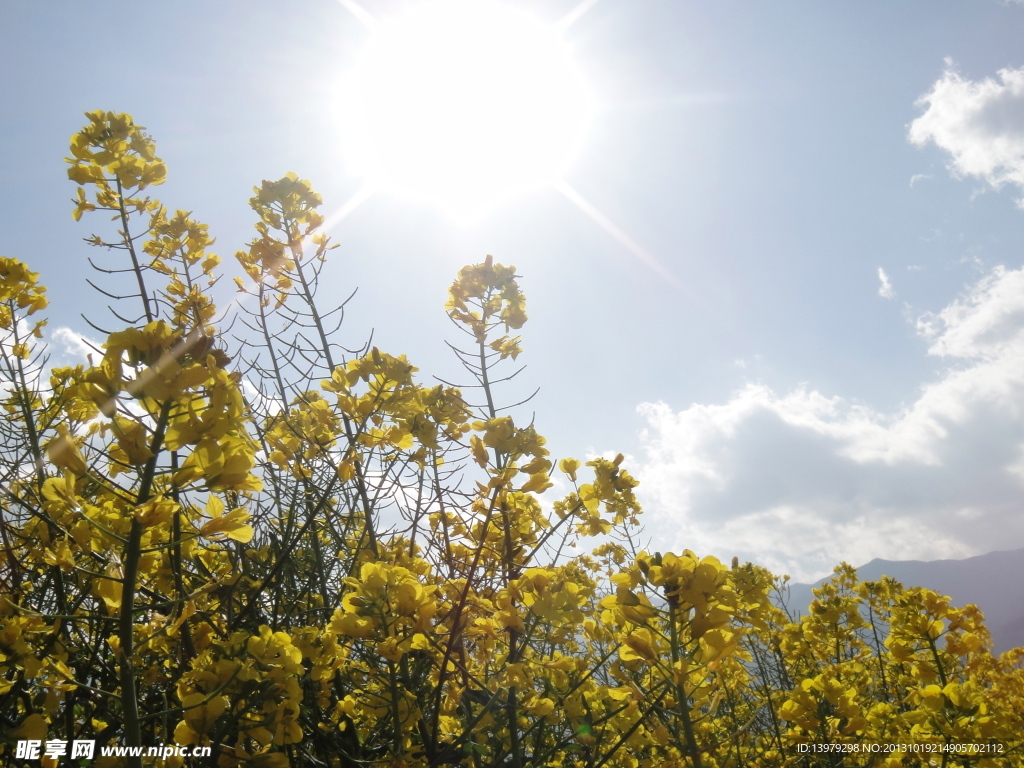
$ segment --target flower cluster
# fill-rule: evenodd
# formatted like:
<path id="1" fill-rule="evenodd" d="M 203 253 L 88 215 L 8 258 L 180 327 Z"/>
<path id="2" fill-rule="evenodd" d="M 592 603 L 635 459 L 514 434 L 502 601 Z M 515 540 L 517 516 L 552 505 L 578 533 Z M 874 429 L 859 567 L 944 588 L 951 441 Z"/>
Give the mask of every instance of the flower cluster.
<path id="1" fill-rule="evenodd" d="M 79 187 L 74 217 L 105 208 L 117 221 L 114 239 L 91 238 L 120 256 L 133 285 L 115 314 L 126 327 L 109 333 L 86 364 L 43 371 L 42 321 L 46 300 L 37 275 L 12 258 L 0 261 L 0 383 L 5 411 L 0 433 L 0 751 L 12 766 L 18 739 L 95 740 L 101 745 L 144 746 L 172 742 L 211 748 L 209 764 L 224 768 L 352 767 L 774 768 L 832 766 L 1024 766 L 1024 650 L 994 658 L 981 613 L 925 589 L 859 580 L 853 569 L 841 565 L 802 618 L 786 612 L 783 584 L 762 568 L 693 553 L 650 553 L 637 545 L 641 510 L 624 457 L 555 460 L 537 426 L 501 405 L 498 394 L 520 354 L 526 302 L 514 268 L 488 259 L 460 270 L 449 292 L 447 313 L 464 335 L 453 348 L 469 377 L 466 385 L 422 384 L 407 357 L 334 340 L 344 304 L 322 313 L 315 290 L 330 275 L 319 195 L 294 173 L 255 187 L 256 236 L 238 255 L 243 294 L 229 343 L 216 326 L 210 291 L 221 269 L 206 224 L 140 194 L 167 173 L 151 139 L 126 115 L 95 111 L 72 141 L 69 176 Z M 98 768 L 122 764 L 99 756 Z"/>

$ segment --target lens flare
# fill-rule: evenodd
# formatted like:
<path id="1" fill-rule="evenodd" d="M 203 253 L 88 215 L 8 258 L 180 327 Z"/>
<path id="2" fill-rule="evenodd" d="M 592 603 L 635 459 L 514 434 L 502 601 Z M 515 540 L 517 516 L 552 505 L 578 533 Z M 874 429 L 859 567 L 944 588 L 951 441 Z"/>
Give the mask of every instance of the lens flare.
<path id="1" fill-rule="evenodd" d="M 437 0 L 420 5 L 405 15 L 377 24 L 356 73 L 356 107 L 360 121 L 360 166 L 375 188 L 426 198 L 459 215 L 473 216 L 512 196 L 555 182 L 567 169 L 582 142 L 592 110 L 590 94 L 560 35 L 553 29 L 508 6 L 486 0 Z"/>

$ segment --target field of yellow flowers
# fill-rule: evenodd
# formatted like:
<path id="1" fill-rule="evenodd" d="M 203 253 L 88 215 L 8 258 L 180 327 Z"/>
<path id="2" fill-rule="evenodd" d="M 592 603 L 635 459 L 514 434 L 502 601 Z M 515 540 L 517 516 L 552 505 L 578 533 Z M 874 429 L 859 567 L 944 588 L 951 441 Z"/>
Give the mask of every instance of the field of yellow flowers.
<path id="1" fill-rule="evenodd" d="M 637 483 L 621 460 L 552 460 L 535 425 L 518 423 L 498 396 L 521 351 L 517 332 L 528 318 L 514 268 L 487 260 L 459 271 L 445 309 L 464 334 L 454 346 L 467 374 L 464 387 L 424 385 L 407 359 L 372 348 L 345 350 L 337 339 L 339 312 L 323 312 L 315 300 L 320 270 L 332 246 L 321 230 L 320 195 L 293 174 L 254 188 L 255 236 L 236 256 L 246 276 L 231 332 L 214 324 L 218 313 L 207 293 L 220 274 L 206 225 L 144 193 L 166 177 L 152 139 L 127 115 L 94 111 L 71 143 L 68 177 L 78 186 L 73 217 L 107 214 L 106 234 L 94 235 L 101 292 L 113 300 L 119 324 L 84 366 L 50 368 L 42 338 L 45 289 L 21 261 L 0 258 L 0 490 L 0 748 L 4 765 L 343 767 L 604 768 L 768 768 L 778 766 L 1024 766 L 1024 649 L 994 658 L 980 611 L 893 581 L 863 582 L 841 565 L 801 619 L 784 609 L 785 583 L 758 566 L 694 555 L 638 551 Z M 18 742 L 63 743 L 87 739 L 102 745 L 209 745 L 209 757 L 18 757 Z M 553 504 L 539 501 L 557 471 L 573 491 Z"/>

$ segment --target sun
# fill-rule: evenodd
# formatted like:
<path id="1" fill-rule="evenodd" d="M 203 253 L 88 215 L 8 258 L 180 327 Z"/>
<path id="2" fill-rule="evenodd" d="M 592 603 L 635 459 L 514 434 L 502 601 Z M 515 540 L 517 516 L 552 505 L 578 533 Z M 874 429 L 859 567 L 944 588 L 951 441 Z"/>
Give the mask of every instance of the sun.
<path id="1" fill-rule="evenodd" d="M 592 98 L 558 31 L 513 8 L 491 0 L 427 0 L 403 15 L 376 25 L 355 73 L 354 106 L 359 124 L 357 153 L 362 170 L 375 188 L 428 199 L 460 216 L 475 216 L 507 199 L 558 180 L 579 151 L 592 111 Z"/>

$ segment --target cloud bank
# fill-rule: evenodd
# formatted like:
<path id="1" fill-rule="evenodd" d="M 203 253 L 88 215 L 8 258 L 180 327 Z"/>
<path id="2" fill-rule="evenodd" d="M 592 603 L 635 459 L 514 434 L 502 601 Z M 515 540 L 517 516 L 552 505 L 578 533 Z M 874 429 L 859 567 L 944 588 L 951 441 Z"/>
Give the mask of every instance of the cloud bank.
<path id="1" fill-rule="evenodd" d="M 915 325 L 930 354 L 942 362 L 942 372 L 911 395 L 909 404 L 895 413 L 880 412 L 864 404 L 802 388 L 781 395 L 762 385 L 749 384 L 721 405 L 698 405 L 677 412 L 664 403 L 644 403 L 637 409 L 648 425 L 642 435 L 644 455 L 639 470 L 650 532 L 662 548 L 688 547 L 727 558 L 735 554 L 807 581 L 825 574 L 842 559 L 858 565 L 877 557 L 896 560 L 956 558 L 1024 545 L 1024 514 L 1020 505 L 1024 483 L 1024 270 L 998 267 L 939 312 L 921 316 Z"/>
<path id="2" fill-rule="evenodd" d="M 641 493 L 649 511 L 647 523 L 658 548 L 688 547 L 728 558 L 735 554 L 809 582 L 827 573 L 841 559 L 858 565 L 877 557 L 891 560 L 956 558 L 1024 546 L 1024 408 L 1024 269 L 997 267 L 939 312 L 922 314 L 915 323 L 928 355 L 940 361 L 940 373 L 908 395 L 908 404 L 892 414 L 805 387 L 781 395 L 761 384 L 749 384 L 720 405 L 694 405 L 677 412 L 665 403 L 643 403 L 638 410 L 648 425 L 642 434 Z M 949 169 L 956 177 L 976 177 L 997 189 L 1010 185 L 1024 192 L 1024 68 L 999 70 L 996 78 L 973 81 L 961 77 L 947 61 L 947 71 L 917 103 L 925 111 L 909 126 L 909 141 L 919 146 L 934 144 L 949 154 Z M 889 300 L 896 296 L 889 275 L 880 267 L 878 295 Z"/>

